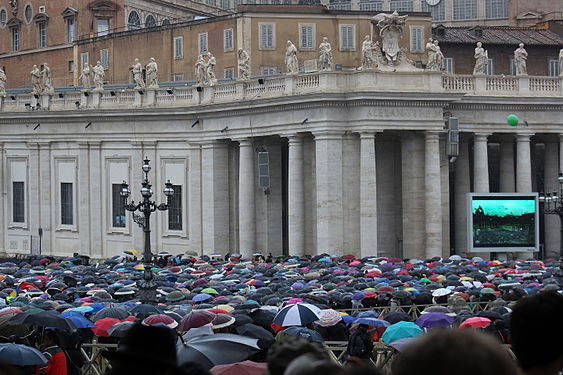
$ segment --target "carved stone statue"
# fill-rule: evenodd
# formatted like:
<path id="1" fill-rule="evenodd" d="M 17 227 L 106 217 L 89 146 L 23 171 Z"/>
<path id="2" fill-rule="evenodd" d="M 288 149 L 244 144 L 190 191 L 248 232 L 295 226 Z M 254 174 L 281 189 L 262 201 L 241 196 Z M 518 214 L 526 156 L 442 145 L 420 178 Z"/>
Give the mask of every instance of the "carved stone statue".
<path id="1" fill-rule="evenodd" d="M 517 76 L 526 75 L 527 75 L 527 60 L 528 54 L 526 50 L 524 48 L 524 44 L 520 43 L 518 48 L 514 51 L 514 57 L 515 71 Z"/>
<path id="2" fill-rule="evenodd" d="M 82 72 L 79 78 L 80 78 L 82 85 L 83 89 L 88 91 L 91 87 L 91 68 L 89 64 L 85 64 L 82 70 Z"/>
<path id="3" fill-rule="evenodd" d="M 425 70 L 438 71 L 442 71 L 443 67 L 443 59 L 444 57 L 438 44 L 438 40 L 432 40 L 431 37 L 426 45 L 426 49 L 428 52 L 428 62 Z"/>
<path id="4" fill-rule="evenodd" d="M 100 61 L 98 61 L 96 65 L 92 68 L 94 84 L 95 84 L 95 89 L 93 90 L 99 91 L 103 90 L 103 82 L 105 75 L 105 71 Z"/>
<path id="5" fill-rule="evenodd" d="M 37 65 L 33 65 L 32 69 L 30 73 L 31 77 L 32 89 L 32 94 L 40 94 L 43 90 L 42 86 L 41 85 L 41 72 Z"/>
<path id="6" fill-rule="evenodd" d="M 319 69 L 322 70 L 328 71 L 332 70 L 333 60 L 332 49 L 327 37 L 323 37 L 323 41 L 319 46 Z"/>
<path id="7" fill-rule="evenodd" d="M 361 70 L 372 69 L 378 66 L 376 62 L 374 55 L 374 46 L 370 36 L 366 35 L 362 44 L 362 64 L 360 68 Z"/>
<path id="8" fill-rule="evenodd" d="M 400 49 L 399 46 L 399 42 L 403 35 L 403 29 L 406 23 L 408 16 L 399 16 L 396 10 L 390 15 L 384 15 L 382 19 L 376 24 L 380 29 L 380 35 L 382 38 L 382 49 L 384 53 L 384 57 L 387 64 L 394 65 L 400 64 L 398 57 Z"/>
<path id="9" fill-rule="evenodd" d="M 214 73 L 214 67 L 216 64 L 216 58 L 210 53 L 212 52 L 207 52 L 206 72 L 207 84 L 207 85 L 212 86 L 214 85 L 218 82 Z"/>
<path id="10" fill-rule="evenodd" d="M 482 47 L 482 43 L 477 41 L 477 45 L 474 52 L 475 64 L 473 74 L 476 75 L 481 75 L 485 74 L 486 67 L 488 63 L 488 51 L 487 51 L 483 48 Z"/>
<path id="11" fill-rule="evenodd" d="M 17 16 L 18 8 L 18 0 L 10 0 L 9 3 L 11 5 L 12 9 L 12 13 L 15 18 Z"/>
<path id="12" fill-rule="evenodd" d="M 157 88 L 159 87 L 158 80 L 158 66 L 156 62 L 155 58 L 151 57 L 148 62 L 146 66 L 146 86 L 149 88 Z"/>
<path id="13" fill-rule="evenodd" d="M 202 54 L 199 54 L 195 66 L 195 71 L 196 79 L 198 86 L 202 86 L 205 85 L 206 81 L 206 63 L 204 58 Z"/>
<path id="14" fill-rule="evenodd" d="M 136 85 L 135 88 L 137 90 L 144 89 L 145 87 L 145 83 L 143 79 L 143 67 L 138 58 L 134 59 L 134 63 L 131 67 L 133 75 L 133 79 Z"/>
<path id="15" fill-rule="evenodd" d="M 287 68 L 287 72 L 290 74 L 297 74 L 299 70 L 299 68 L 297 56 L 297 49 L 294 44 L 290 41 L 287 41 L 287 47 L 285 57 L 285 63 Z"/>
<path id="16" fill-rule="evenodd" d="M 54 93 L 54 89 L 52 83 L 51 76 L 51 72 L 50 68 L 47 63 L 44 63 L 43 70 L 41 71 L 42 79 L 43 93 L 49 94 L 53 94 Z"/>
<path id="17" fill-rule="evenodd" d="M 249 80 L 250 78 L 251 73 L 250 58 L 248 54 L 244 49 L 240 48 L 237 53 L 238 61 L 238 74 L 239 80 Z"/>
<path id="18" fill-rule="evenodd" d="M 7 79 L 6 75 L 2 67 L 0 67 L 0 96 L 4 96 L 6 95 L 5 86 Z"/>
<path id="19" fill-rule="evenodd" d="M 563 49 L 561 49 L 559 53 L 559 76 L 563 76 Z"/>

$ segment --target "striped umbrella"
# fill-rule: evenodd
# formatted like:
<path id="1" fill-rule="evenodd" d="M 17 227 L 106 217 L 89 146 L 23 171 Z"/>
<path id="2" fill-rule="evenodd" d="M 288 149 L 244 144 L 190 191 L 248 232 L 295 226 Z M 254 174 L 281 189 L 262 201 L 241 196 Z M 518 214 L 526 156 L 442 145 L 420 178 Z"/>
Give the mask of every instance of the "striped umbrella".
<path id="1" fill-rule="evenodd" d="M 273 323 L 277 324 L 284 327 L 291 326 L 303 326 L 318 320 L 322 317 L 322 313 L 320 309 L 312 304 L 302 303 L 296 303 L 285 307 L 279 311 L 273 319 Z"/>

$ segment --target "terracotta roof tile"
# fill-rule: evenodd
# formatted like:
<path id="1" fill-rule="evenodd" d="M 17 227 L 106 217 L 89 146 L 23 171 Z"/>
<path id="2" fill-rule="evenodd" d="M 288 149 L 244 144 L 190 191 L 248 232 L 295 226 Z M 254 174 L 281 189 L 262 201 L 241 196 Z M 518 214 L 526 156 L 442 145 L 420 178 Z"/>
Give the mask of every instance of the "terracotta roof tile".
<path id="1" fill-rule="evenodd" d="M 517 45 L 522 42 L 526 45 L 547 46 L 563 46 L 563 38 L 549 30 L 534 28 L 500 27 L 479 27 L 482 32 L 482 36 L 475 36 L 475 27 L 439 27 L 434 29 L 436 39 L 441 43 L 474 44 L 480 41 L 484 44 L 511 45 Z M 436 30 L 443 29 L 443 35 Z"/>

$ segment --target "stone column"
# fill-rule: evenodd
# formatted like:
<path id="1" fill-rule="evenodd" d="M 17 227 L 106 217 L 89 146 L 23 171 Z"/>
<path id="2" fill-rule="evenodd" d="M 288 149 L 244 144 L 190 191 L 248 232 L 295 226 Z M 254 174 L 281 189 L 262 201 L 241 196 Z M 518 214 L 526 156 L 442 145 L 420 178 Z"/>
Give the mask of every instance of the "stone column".
<path id="1" fill-rule="evenodd" d="M 213 141 L 202 144 L 201 155 L 201 199 L 202 205 L 201 209 L 202 225 L 202 248 L 203 253 L 208 254 L 215 252 L 226 253 L 232 249 L 229 240 L 229 199 L 228 184 L 229 180 L 228 175 L 228 149 L 226 143 L 218 141 Z"/>
<path id="2" fill-rule="evenodd" d="M 506 135 L 501 138 L 500 147 L 500 192 L 515 192 L 515 176 L 514 153 L 514 141 L 512 135 Z"/>
<path id="3" fill-rule="evenodd" d="M 342 201 L 343 195 L 342 172 L 342 159 L 343 155 L 342 144 L 342 132 L 328 132 L 315 133 L 316 171 L 316 180 L 317 200 L 316 204 L 317 218 L 317 253 L 328 252 L 343 252 L 343 218 Z"/>
<path id="4" fill-rule="evenodd" d="M 78 191 L 77 203 L 81 209 L 77 219 L 80 242 L 80 248 L 79 250 L 81 254 L 87 253 L 91 256 L 90 252 L 92 251 L 90 236 L 91 235 L 90 230 L 91 225 L 90 221 L 91 215 L 91 209 L 95 206 L 91 204 L 90 193 L 89 189 L 91 184 L 89 166 L 89 156 L 88 141 L 79 141 L 78 143 L 79 149 L 78 170 L 77 193 Z"/>
<path id="5" fill-rule="evenodd" d="M 471 192 L 470 175 L 469 144 L 465 138 L 460 136 L 459 149 L 459 154 L 455 163 L 455 175 L 454 179 L 455 201 L 455 253 L 461 255 L 467 255 L 467 193 Z"/>
<path id="6" fill-rule="evenodd" d="M 104 239 L 103 221 L 104 215 L 103 205 L 101 204 L 97 205 L 93 204 L 90 213 L 90 253 L 93 258 L 105 258 L 109 255 L 106 250 Z M 101 150 L 102 146 L 101 142 L 94 141 L 88 142 L 90 151 L 89 162 L 89 175 L 90 181 L 102 181 L 102 175 L 103 171 Z M 102 190 L 96 183 L 90 184 L 89 191 L 91 202 L 102 202 Z M 124 176 L 122 177 L 126 178 L 129 176 Z M 130 225 L 133 221 L 129 221 Z"/>
<path id="7" fill-rule="evenodd" d="M 190 242 L 189 249 L 197 254 L 203 255 L 202 238 L 202 154 L 201 145 L 197 144 L 189 144 L 188 148 L 189 152 L 189 174 L 188 207 L 188 230 Z"/>
<path id="8" fill-rule="evenodd" d="M 288 136 L 288 231 L 289 254 L 300 256 L 305 254 L 305 236 L 304 229 L 305 225 L 304 202 L 303 158 L 303 141 L 302 136 L 298 135 Z"/>
<path id="9" fill-rule="evenodd" d="M 556 192 L 560 195 L 559 188 L 558 178 L 559 168 L 559 144 L 557 143 L 557 139 L 546 139 L 545 144 L 544 192 Z M 544 217 L 544 251 L 545 257 L 558 257 L 560 248 L 560 219 L 558 215 L 546 214 Z"/>
<path id="10" fill-rule="evenodd" d="M 0 238 L 0 252 L 5 253 L 7 252 L 8 246 L 6 246 L 6 228 L 7 230 L 6 222 L 10 222 L 12 220 L 6 220 L 6 216 L 8 204 L 7 193 L 11 189 L 7 189 L 8 185 L 11 180 L 11 176 L 7 176 L 6 160 L 5 155 L 5 144 L 0 142 L 0 231 L 1 229 Z M 3 99 L 0 95 L 0 104 Z"/>
<path id="11" fill-rule="evenodd" d="M 517 134 L 517 159 L 516 182 L 516 192 L 523 192 L 527 193 L 532 191 L 532 184 L 531 161 L 530 140 L 531 134 Z"/>
<path id="12" fill-rule="evenodd" d="M 474 136 L 474 166 L 473 164 L 474 174 L 473 191 L 480 193 L 489 193 L 489 183 L 488 160 L 488 150 L 487 139 L 489 134 L 476 133 Z"/>
<path id="13" fill-rule="evenodd" d="M 440 136 L 438 132 L 433 132 L 427 131 L 425 135 L 425 164 L 424 168 L 425 174 L 425 236 L 426 234 L 425 254 L 426 258 L 438 257 L 442 257 L 442 217 L 441 212 L 442 208 L 441 201 L 440 149 L 439 144 Z"/>
<path id="14" fill-rule="evenodd" d="M 55 210 L 61 207 L 55 209 L 51 195 L 51 184 L 45 181 L 51 181 L 54 175 L 54 173 L 51 168 L 51 146 L 50 142 L 39 142 L 39 193 L 40 215 L 40 219 L 39 223 L 41 228 L 43 228 L 42 245 L 41 243 L 42 253 L 45 255 L 61 250 L 53 249 L 53 242 L 56 226 L 53 228 L 51 225 L 54 212 L 53 207 Z M 37 230 L 32 232 L 33 236 L 38 235 Z M 58 179 L 58 177 L 53 178 Z"/>
<path id="15" fill-rule="evenodd" d="M 239 234 L 239 249 L 241 254 L 249 259 L 256 250 L 255 198 L 255 172 L 254 151 L 253 144 L 251 139 L 244 139 L 239 141 Z"/>
<path id="16" fill-rule="evenodd" d="M 377 243 L 378 238 L 377 223 L 377 200 L 376 159 L 375 136 L 374 132 L 361 132 L 360 135 L 360 253 L 362 257 L 369 256 L 377 256 L 378 252 Z"/>

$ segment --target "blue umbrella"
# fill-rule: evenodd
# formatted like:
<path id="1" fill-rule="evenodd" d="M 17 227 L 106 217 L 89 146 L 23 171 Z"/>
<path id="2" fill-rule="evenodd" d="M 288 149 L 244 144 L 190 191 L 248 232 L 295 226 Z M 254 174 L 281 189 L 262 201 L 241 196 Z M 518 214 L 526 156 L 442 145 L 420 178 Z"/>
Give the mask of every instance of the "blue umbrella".
<path id="1" fill-rule="evenodd" d="M 0 346 L 0 362 L 2 362 L 18 366 L 38 365 L 45 366 L 48 361 L 40 351 L 34 348 L 25 345 L 10 343 L 2 343 Z"/>
<path id="2" fill-rule="evenodd" d="M 386 330 L 382 337 L 385 342 L 389 344 L 395 341 L 400 339 L 413 337 L 417 337 L 423 334 L 423 330 L 417 325 L 413 322 L 400 321 L 400 322 L 390 325 Z"/>
<path id="3" fill-rule="evenodd" d="M 65 312 L 60 315 L 72 321 L 76 327 L 80 329 L 83 328 L 91 328 L 96 327 L 96 325 L 79 313 L 70 311 L 71 312 Z"/>
<path id="4" fill-rule="evenodd" d="M 213 297 L 209 294 L 205 293 L 201 293 L 196 295 L 192 298 L 193 303 L 194 302 L 200 302 L 212 299 Z"/>
<path id="5" fill-rule="evenodd" d="M 390 323 L 384 320 L 373 318 L 360 318 L 356 319 L 355 323 L 360 324 L 369 325 L 367 326 L 383 327 L 387 327 L 391 325 Z"/>

